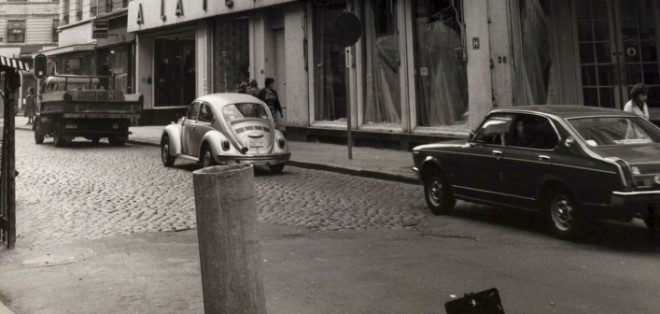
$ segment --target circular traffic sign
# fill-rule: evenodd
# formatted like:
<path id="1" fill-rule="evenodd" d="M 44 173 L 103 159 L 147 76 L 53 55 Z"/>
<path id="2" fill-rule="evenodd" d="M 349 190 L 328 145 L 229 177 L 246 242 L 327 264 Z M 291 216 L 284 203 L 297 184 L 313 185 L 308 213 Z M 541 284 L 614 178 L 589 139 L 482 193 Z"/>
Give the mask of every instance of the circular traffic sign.
<path id="1" fill-rule="evenodd" d="M 338 14 L 333 21 L 332 26 L 333 32 L 334 30 L 335 37 L 340 44 L 345 47 L 350 46 L 356 43 L 359 39 L 361 37 L 362 29 L 361 21 L 359 19 L 355 14 L 345 11 Z"/>

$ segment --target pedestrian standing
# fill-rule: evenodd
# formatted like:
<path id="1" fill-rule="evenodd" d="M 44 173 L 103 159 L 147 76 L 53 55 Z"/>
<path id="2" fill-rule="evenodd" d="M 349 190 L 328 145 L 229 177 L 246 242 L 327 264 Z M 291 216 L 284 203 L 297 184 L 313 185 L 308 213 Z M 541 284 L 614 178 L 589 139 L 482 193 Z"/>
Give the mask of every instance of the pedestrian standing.
<path id="1" fill-rule="evenodd" d="M 274 79 L 270 77 L 265 79 L 265 88 L 261 89 L 258 95 L 258 98 L 265 102 L 268 106 L 272 114 L 275 120 L 277 126 L 280 120 L 277 116 L 278 111 L 280 117 L 283 117 L 281 106 L 277 93 L 274 89 Z"/>
<path id="2" fill-rule="evenodd" d="M 26 101 L 26 106 L 24 114 L 28 119 L 28 123 L 27 121 L 26 125 L 31 125 L 33 122 L 34 115 L 36 114 L 36 103 L 34 93 L 34 88 L 30 87 L 27 92 Z"/>
<path id="3" fill-rule="evenodd" d="M 625 105 L 623 110 L 627 112 L 631 112 L 635 113 L 649 121 L 650 117 L 647 104 L 646 103 L 649 87 L 641 83 L 638 83 L 632 87 L 630 94 L 630 99 Z"/>

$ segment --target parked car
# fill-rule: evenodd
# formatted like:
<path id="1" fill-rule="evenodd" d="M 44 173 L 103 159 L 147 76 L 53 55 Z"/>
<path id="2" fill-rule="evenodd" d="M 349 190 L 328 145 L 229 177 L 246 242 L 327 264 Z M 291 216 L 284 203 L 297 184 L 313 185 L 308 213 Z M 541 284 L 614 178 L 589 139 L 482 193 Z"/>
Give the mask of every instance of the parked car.
<path id="1" fill-rule="evenodd" d="M 248 163 L 260 166 L 268 166 L 273 173 L 280 173 L 290 158 L 290 154 L 286 140 L 283 134 L 275 128 L 272 115 L 265 103 L 253 96 L 235 93 L 221 93 L 200 97 L 191 103 L 185 116 L 174 123 L 167 125 L 163 131 L 161 141 L 161 158 L 164 165 L 168 167 L 173 165 L 177 157 L 200 162 L 205 167 L 217 164 L 242 163 Z"/>
<path id="2" fill-rule="evenodd" d="M 660 227 L 659 209 L 660 197 L 660 128 L 636 115 L 617 110 L 580 106 L 546 105 L 494 110 L 487 115 L 482 123 L 466 140 L 445 142 L 418 146 L 413 149 L 414 168 L 423 184 L 427 205 L 435 215 L 451 213 L 457 199 L 474 202 L 542 212 L 548 223 L 550 230 L 560 238 L 574 239 L 582 235 L 587 223 L 597 220 L 610 219 L 629 222 L 636 217 L 642 219 L 657 232 Z"/>

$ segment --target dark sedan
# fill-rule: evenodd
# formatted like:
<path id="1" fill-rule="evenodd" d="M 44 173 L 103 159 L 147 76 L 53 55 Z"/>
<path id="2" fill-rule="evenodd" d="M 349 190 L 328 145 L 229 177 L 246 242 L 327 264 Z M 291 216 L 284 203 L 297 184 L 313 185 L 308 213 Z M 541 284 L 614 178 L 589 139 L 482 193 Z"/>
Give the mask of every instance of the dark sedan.
<path id="1" fill-rule="evenodd" d="M 578 106 L 555 106 L 547 105 L 495 110 L 489 113 L 476 131 L 472 132 L 467 140 L 436 143 L 415 147 L 413 151 L 414 167 L 424 185 L 426 202 L 433 213 L 437 215 L 452 212 L 456 199 L 493 205 L 540 211 L 547 220 L 550 230 L 560 238 L 574 239 L 584 234 L 586 224 L 593 221 L 607 219 L 629 222 L 634 218 L 641 218 L 657 232 L 660 227 L 660 145 L 660 128 L 636 115 L 617 110 Z"/>

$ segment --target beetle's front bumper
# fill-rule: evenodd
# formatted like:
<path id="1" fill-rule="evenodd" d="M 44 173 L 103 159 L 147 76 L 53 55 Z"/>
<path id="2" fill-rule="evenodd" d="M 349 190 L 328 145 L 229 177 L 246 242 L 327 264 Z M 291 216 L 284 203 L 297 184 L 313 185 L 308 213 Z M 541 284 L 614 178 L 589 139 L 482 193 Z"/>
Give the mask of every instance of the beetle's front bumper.
<path id="1" fill-rule="evenodd" d="M 252 164 L 256 166 L 266 166 L 280 164 L 288 162 L 290 159 L 291 153 L 281 153 L 283 154 L 259 155 L 224 155 L 220 154 L 216 156 L 217 161 L 224 163 L 247 163 Z"/>

